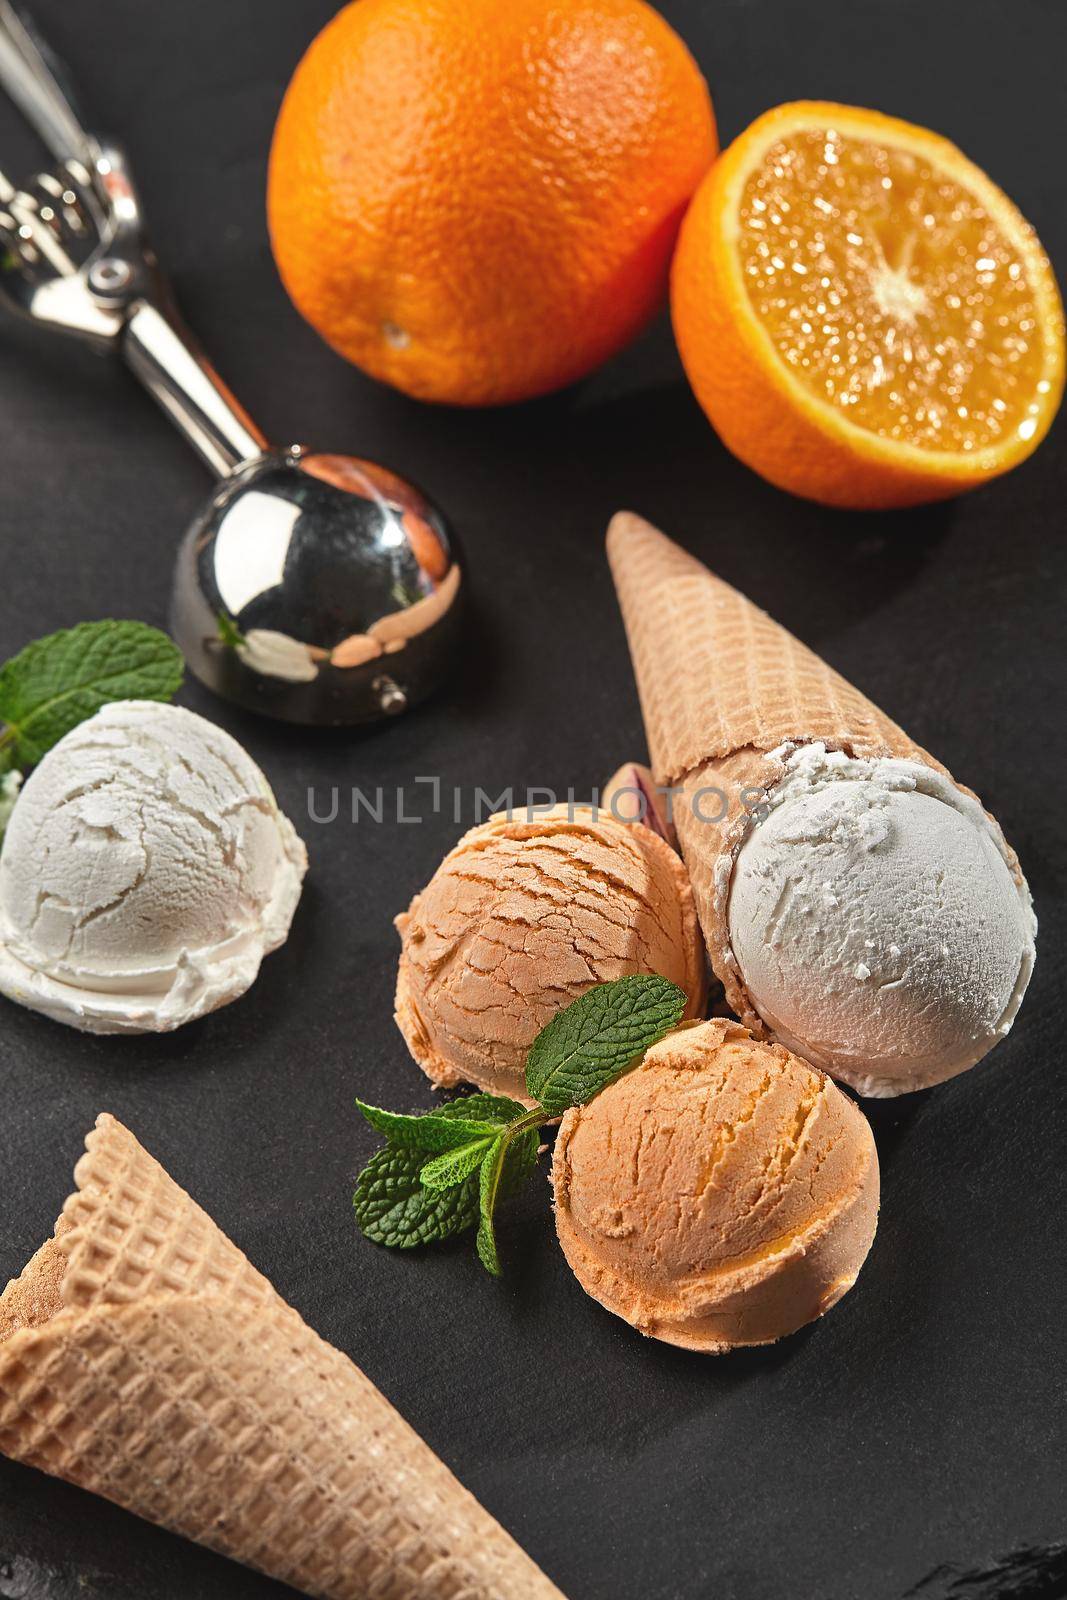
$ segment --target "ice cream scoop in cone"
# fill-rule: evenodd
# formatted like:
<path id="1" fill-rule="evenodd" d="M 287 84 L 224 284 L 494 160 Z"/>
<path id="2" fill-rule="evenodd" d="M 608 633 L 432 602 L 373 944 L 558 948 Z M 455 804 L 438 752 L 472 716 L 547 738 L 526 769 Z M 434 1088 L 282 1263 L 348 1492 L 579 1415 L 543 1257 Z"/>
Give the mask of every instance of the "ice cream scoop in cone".
<path id="1" fill-rule="evenodd" d="M 767 615 L 641 518 L 621 512 L 608 529 L 608 553 L 630 642 L 655 779 L 674 788 L 672 810 L 714 970 L 741 1020 L 867 1094 L 892 1095 L 940 1081 L 974 1064 L 1009 1029 L 1033 966 L 1035 923 L 1025 879 L 998 825 L 971 793 L 866 697 Z"/>
<path id="2" fill-rule="evenodd" d="M 559 1592 L 457 1480 L 355 1365 L 314 1333 L 208 1217 L 116 1120 L 101 1116 L 75 1172 L 76 1187 L 50 1240 L 0 1298 L 0 1451 L 104 1496 L 134 1513 L 317 1596 L 348 1600 L 563 1600 Z"/>

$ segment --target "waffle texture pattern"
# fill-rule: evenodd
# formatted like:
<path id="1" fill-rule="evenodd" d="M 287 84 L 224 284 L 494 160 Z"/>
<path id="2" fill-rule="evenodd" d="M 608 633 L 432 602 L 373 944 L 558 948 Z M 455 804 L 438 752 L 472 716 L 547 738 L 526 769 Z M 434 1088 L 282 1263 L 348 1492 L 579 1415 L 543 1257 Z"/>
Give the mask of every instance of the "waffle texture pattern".
<path id="1" fill-rule="evenodd" d="M 562 1600 L 555 1588 L 349 1359 L 318 1337 L 209 1218 L 115 1118 L 103 1114 L 90 1136 L 56 1234 L 0 1298 L 0 1451 L 113 1500 L 130 1511 L 306 1591 L 333 1600 Z"/>

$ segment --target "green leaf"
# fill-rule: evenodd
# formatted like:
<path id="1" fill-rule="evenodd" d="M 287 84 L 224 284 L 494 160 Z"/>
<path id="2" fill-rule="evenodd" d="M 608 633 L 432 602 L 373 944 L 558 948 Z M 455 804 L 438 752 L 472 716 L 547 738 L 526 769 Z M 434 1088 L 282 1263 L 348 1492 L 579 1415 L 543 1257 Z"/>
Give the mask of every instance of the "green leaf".
<path id="1" fill-rule="evenodd" d="M 479 1174 L 479 1221 L 476 1243 L 477 1253 L 484 1267 L 494 1277 L 502 1274 L 495 1234 L 494 1213 L 503 1177 L 504 1165 L 508 1148 L 507 1133 L 502 1133 L 495 1141 L 489 1153 L 482 1162 Z"/>
<path id="2" fill-rule="evenodd" d="M 0 722 L 6 724 L 0 743 L 12 747 L 16 764 L 25 769 L 37 763 L 69 730 L 110 702 L 123 699 L 169 700 L 181 684 L 184 664 L 180 651 L 170 638 L 159 630 L 135 621 L 108 620 L 85 623 L 35 641 L 0 668 Z"/>
<path id="3" fill-rule="evenodd" d="M 393 1145 L 430 1154 L 435 1154 L 456 1149 L 480 1138 L 493 1138 L 498 1130 L 498 1122 L 476 1119 L 466 1112 L 454 1112 L 450 1106 L 444 1106 L 434 1112 L 410 1115 L 395 1113 L 356 1100 L 356 1104 L 365 1119 Z M 466 1102 L 458 1101 L 453 1105 L 462 1106 Z"/>
<path id="4" fill-rule="evenodd" d="M 431 1114 L 485 1122 L 503 1126 L 526 1114 L 528 1108 L 509 1098 L 481 1092 L 477 1092 L 441 1105 Z"/>
<path id="5" fill-rule="evenodd" d="M 402 1250 L 445 1239 L 473 1226 L 479 1217 L 478 1178 L 473 1175 L 456 1188 L 430 1190 L 419 1181 L 424 1154 L 416 1149 L 389 1145 L 376 1153 L 358 1177 L 353 1202 L 357 1222 L 365 1235 L 374 1242 Z"/>
<path id="6" fill-rule="evenodd" d="M 540 1143 L 539 1133 L 535 1127 L 512 1135 L 504 1169 L 500 1198 L 510 1199 L 520 1191 L 536 1166 Z"/>
<path id="7" fill-rule="evenodd" d="M 526 1075 L 527 1090 L 552 1117 L 574 1106 L 584 1104 L 621 1074 L 682 1018 L 687 1002 L 684 992 L 668 980 L 652 975 L 635 975 L 593 987 L 555 1016 L 535 1040 L 527 1056 Z"/>
<path id="8" fill-rule="evenodd" d="M 502 1274 L 495 1233 L 495 1213 L 498 1202 L 514 1194 L 520 1189 L 535 1166 L 539 1144 L 536 1127 L 530 1125 L 541 1113 L 525 1112 L 521 1119 L 501 1132 L 482 1161 L 479 1173 L 479 1223 L 475 1245 L 481 1262 L 494 1277 Z"/>
<path id="9" fill-rule="evenodd" d="M 433 1158 L 421 1169 L 420 1180 L 427 1188 L 449 1188 L 463 1181 L 481 1165 L 482 1159 L 493 1143 L 492 1137 L 478 1139 L 456 1150 L 450 1150 Z"/>

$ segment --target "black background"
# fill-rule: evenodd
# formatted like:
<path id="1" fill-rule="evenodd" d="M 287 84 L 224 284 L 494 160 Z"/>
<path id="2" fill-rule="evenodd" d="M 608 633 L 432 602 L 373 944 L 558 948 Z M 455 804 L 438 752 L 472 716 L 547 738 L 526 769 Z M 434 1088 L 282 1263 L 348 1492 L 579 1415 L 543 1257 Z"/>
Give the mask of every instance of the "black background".
<path id="1" fill-rule="evenodd" d="M 590 382 L 551 400 L 490 414 L 424 408 L 367 381 L 323 347 L 288 305 L 271 266 L 262 206 L 267 143 L 286 80 L 333 0 L 34 0 L 44 32 L 73 64 L 97 119 L 127 143 L 184 310 L 267 433 L 391 462 L 445 505 L 465 541 L 477 601 L 463 672 L 434 703 L 369 736 L 290 731 L 232 711 L 190 683 L 181 701 L 229 727 L 261 762 L 310 848 L 312 870 L 291 938 L 244 1001 L 169 1038 L 94 1041 L 0 1001 L 0 1278 L 15 1273 L 51 1229 L 85 1131 L 102 1108 L 118 1114 L 323 1335 L 351 1354 L 574 1600 L 882 1600 L 1064 1595 L 1064 1175 L 1062 735 L 1064 426 L 1018 474 L 956 504 L 898 515 L 844 516 L 787 498 L 762 483 L 721 449 L 687 390 L 665 321 Z M 822 1324 L 768 1351 L 705 1359 L 644 1341 L 581 1294 L 554 1243 L 546 1185 L 538 1182 L 503 1229 L 509 1275 L 491 1283 L 466 1241 L 415 1258 L 381 1252 L 360 1239 L 349 1211 L 353 1175 L 375 1142 L 352 1108 L 354 1095 L 400 1107 L 432 1103 L 390 1019 L 398 942 L 390 925 L 460 831 L 448 815 L 409 826 L 309 822 L 308 786 L 390 786 L 438 773 L 446 786 L 590 788 L 644 744 L 628 658 L 602 551 L 604 525 L 620 505 L 644 511 L 828 656 L 986 799 L 1021 854 L 1042 918 L 1037 974 L 1013 1035 L 981 1068 L 934 1091 L 871 1108 L 883 1162 L 883 1222 L 857 1289 Z M 947 133 L 1013 194 L 1062 268 L 1067 258 L 1062 98 L 1067 22 L 1063 0 L 717 0 L 663 0 L 711 82 L 724 143 L 770 104 L 808 95 L 877 106 Z M 209 484 L 194 458 L 119 366 L 5 320 L 0 326 L 3 451 L 0 652 L 79 619 L 115 613 L 164 622 L 172 549 Z M 0 1597 L 265 1597 L 279 1587 L 30 1471 L 0 1461 Z M 0 164 L 20 175 L 32 158 L 3 118 Z"/>

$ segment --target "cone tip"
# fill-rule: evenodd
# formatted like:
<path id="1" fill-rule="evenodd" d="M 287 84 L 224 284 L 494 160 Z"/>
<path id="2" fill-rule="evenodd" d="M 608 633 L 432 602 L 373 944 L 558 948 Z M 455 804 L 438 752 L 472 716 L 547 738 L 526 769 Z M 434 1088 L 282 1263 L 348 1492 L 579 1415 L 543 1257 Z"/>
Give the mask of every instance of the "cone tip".
<path id="1" fill-rule="evenodd" d="M 609 556 L 619 553 L 629 537 L 635 534 L 658 531 L 645 519 L 635 512 L 624 509 L 615 513 L 609 522 L 606 538 L 606 545 Z"/>
<path id="2" fill-rule="evenodd" d="M 651 582 L 663 579 L 682 577 L 711 576 L 704 564 L 660 529 L 639 514 L 624 510 L 616 513 L 609 524 L 606 541 L 607 556 L 618 585 L 630 578 L 635 578 L 639 588 L 645 588 Z"/>

